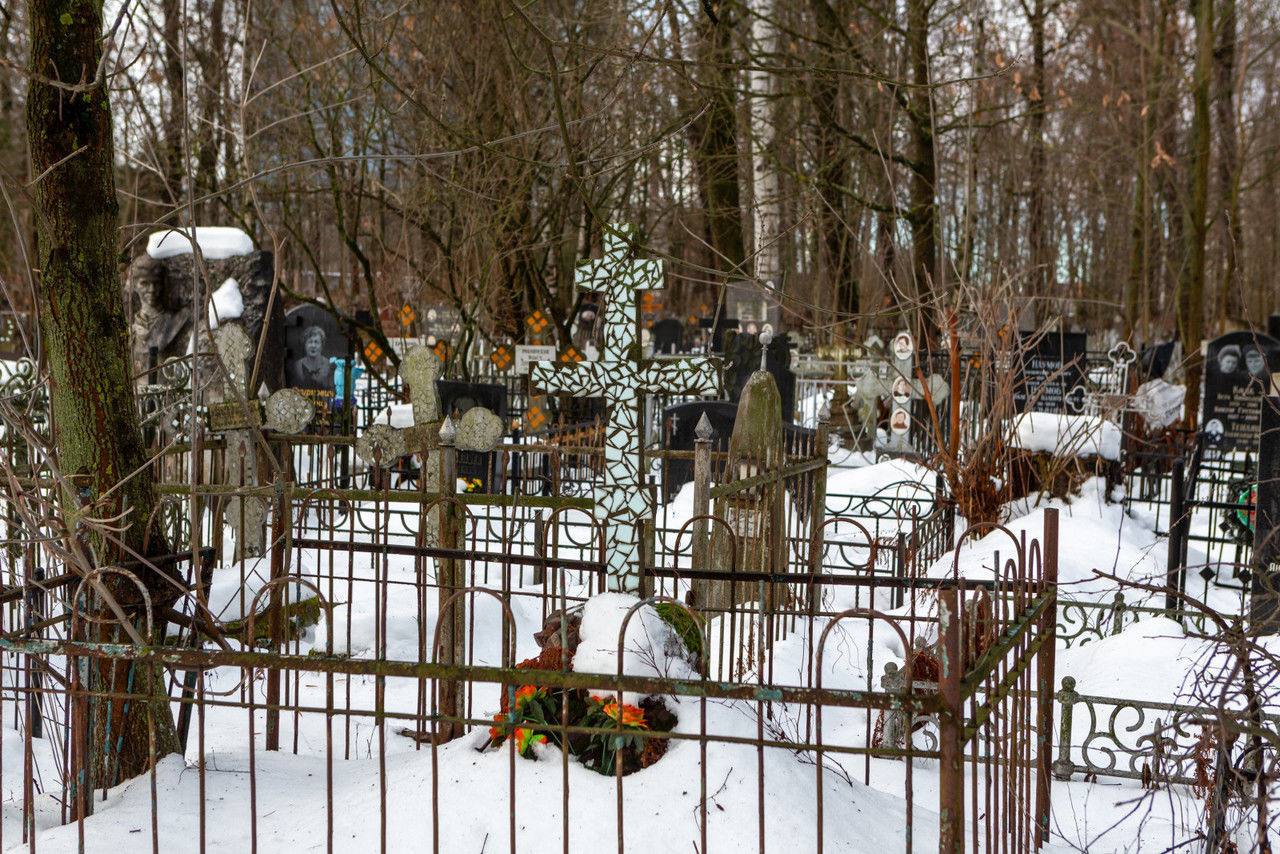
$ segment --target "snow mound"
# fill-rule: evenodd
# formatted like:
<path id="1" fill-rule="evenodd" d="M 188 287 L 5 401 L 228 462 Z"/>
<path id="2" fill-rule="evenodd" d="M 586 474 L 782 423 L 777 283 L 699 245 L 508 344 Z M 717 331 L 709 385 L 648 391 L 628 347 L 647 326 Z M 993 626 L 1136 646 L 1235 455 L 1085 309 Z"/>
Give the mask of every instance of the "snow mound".
<path id="1" fill-rule="evenodd" d="M 252 253 L 255 247 L 251 238 L 242 229 L 231 227 L 196 227 L 194 243 L 198 244 L 202 255 L 207 259 L 218 260 Z M 147 256 L 157 260 L 193 253 L 192 237 L 187 229 L 171 229 L 152 233 L 147 239 Z"/>
<path id="2" fill-rule="evenodd" d="M 1120 429 L 1110 422 L 1093 416 L 1079 416 L 1032 412 L 1020 415 L 1014 426 L 1014 446 L 1027 451 L 1053 453 L 1072 453 L 1080 457 L 1097 456 L 1107 460 L 1119 460 L 1121 437 Z"/>
<path id="3" fill-rule="evenodd" d="M 220 322 L 238 319 L 243 316 L 244 304 L 237 280 L 229 277 L 211 296 L 209 314 L 209 325 L 211 330 L 217 329 Z"/>
<path id="4" fill-rule="evenodd" d="M 622 673 L 628 675 L 677 679 L 697 679 L 698 675 L 689 662 L 690 654 L 672 627 L 662 619 L 652 606 L 646 604 L 639 607 L 627 623 L 623 647 Z M 584 607 L 580 629 L 580 644 L 574 656 L 573 667 L 574 671 L 614 675 L 618 673 L 619 634 L 626 614 L 642 601 L 632 595 L 621 593 L 604 593 L 589 599 Z M 624 702 L 633 702 L 637 699 L 624 694 Z"/>

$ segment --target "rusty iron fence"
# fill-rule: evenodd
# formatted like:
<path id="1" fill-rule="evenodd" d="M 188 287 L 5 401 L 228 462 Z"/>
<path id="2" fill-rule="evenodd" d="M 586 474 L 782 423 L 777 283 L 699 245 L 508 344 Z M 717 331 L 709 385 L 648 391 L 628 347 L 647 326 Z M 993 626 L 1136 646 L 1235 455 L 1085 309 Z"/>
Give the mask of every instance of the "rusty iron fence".
<path id="1" fill-rule="evenodd" d="M 178 552 L 137 565 L 76 568 L 61 547 L 78 525 L 62 506 L 59 481 L 32 473 L 9 494 L 0 609 L 0 712 L 21 738 L 0 740 L 0 781 L 18 780 L 0 817 L 0 848 L 112 850 L 272 850 L 285 838 L 322 850 L 578 850 L 616 832 L 618 851 L 662 844 L 643 807 L 647 780 L 667 762 L 687 785 L 667 794 L 693 819 L 670 847 L 842 850 L 857 833 L 855 781 L 892 793 L 903 806 L 905 849 L 1032 851 L 1048 829 L 1056 616 L 1056 514 L 1049 510 L 1042 539 L 1018 538 L 993 556 L 990 578 L 963 578 L 934 566 L 955 542 L 945 501 L 902 498 L 874 515 L 828 514 L 824 429 L 771 459 L 733 459 L 700 446 L 693 514 L 647 520 L 639 598 L 629 602 L 614 649 L 614 673 L 530 665 L 543 654 L 533 635 L 559 614 L 562 625 L 605 591 L 604 541 L 590 501 L 567 474 L 558 488 L 505 494 L 456 493 L 457 452 L 442 446 L 440 491 L 396 483 L 389 466 L 361 463 L 345 438 L 265 435 L 266 459 L 254 485 L 225 486 L 219 440 L 197 431 L 192 445 L 171 445 L 158 464 L 165 480 L 153 517 Z M 690 667 L 624 673 L 629 621 L 645 622 L 652 611 L 678 635 Z M 639 696 L 662 696 L 679 721 L 669 729 L 622 730 L 622 719 L 573 720 L 569 707 L 612 699 L 619 710 Z M 183 755 L 128 781 L 125 742 L 100 737 L 126 716 L 155 744 L 172 728 Z M 450 784 L 497 755 L 504 767 L 487 771 L 495 819 L 476 840 Z M 611 779 L 583 781 L 575 743 L 614 744 Z M 498 455 L 545 453 L 555 466 L 594 465 L 595 447 L 525 446 Z M 265 510 L 267 533 L 261 554 L 244 554 L 238 538 L 256 501 Z M 555 712 L 517 727 L 512 710 L 531 691 L 555 698 Z M 804 788 L 807 814 L 785 814 L 769 795 L 775 786 Z M 152 602 L 139 575 L 163 571 L 176 589 L 172 602 Z M 629 751 L 663 755 L 639 777 L 624 772 Z M 721 815 L 724 797 L 751 809 L 753 828 Z M 563 746 L 526 765 L 524 738 Z M 536 841 L 520 828 L 529 807 L 545 813 Z M 936 774 L 939 797 L 922 800 L 917 781 Z M 145 688 L 161 672 L 167 704 Z M 287 816 L 291 805 L 310 818 L 300 825 Z"/>

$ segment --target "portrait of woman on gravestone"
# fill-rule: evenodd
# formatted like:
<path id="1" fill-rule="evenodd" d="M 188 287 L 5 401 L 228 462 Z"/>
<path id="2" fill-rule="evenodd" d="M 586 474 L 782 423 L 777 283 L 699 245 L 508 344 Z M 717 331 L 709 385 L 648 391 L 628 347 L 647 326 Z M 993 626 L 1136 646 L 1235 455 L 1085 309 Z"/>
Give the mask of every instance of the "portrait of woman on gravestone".
<path id="1" fill-rule="evenodd" d="M 1235 345 L 1227 345 L 1218 352 L 1217 359 L 1217 363 L 1218 371 L 1222 374 L 1227 375 L 1235 373 L 1240 368 L 1241 355 L 1239 347 Z"/>
<path id="2" fill-rule="evenodd" d="M 326 335 L 324 329 L 318 326 L 311 326 L 304 330 L 302 338 L 304 354 L 289 365 L 290 377 L 295 388 L 335 392 L 333 365 L 324 354 Z"/>

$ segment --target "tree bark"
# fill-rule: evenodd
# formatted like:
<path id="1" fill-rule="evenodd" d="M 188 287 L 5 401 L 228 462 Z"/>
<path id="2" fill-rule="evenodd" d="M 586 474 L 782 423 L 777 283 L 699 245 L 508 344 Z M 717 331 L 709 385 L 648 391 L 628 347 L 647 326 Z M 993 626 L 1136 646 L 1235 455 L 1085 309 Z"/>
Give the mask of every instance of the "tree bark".
<path id="1" fill-rule="evenodd" d="M 27 0 L 31 32 L 30 79 L 27 104 L 27 133 L 33 173 L 41 176 L 34 189 L 43 341 L 50 373 L 49 388 L 54 440 L 60 472 L 87 480 L 96 518 L 121 517 L 122 532 L 116 537 L 99 537 L 93 543 L 98 565 L 112 565 L 168 550 L 162 536 L 146 530 L 156 499 L 134 402 L 117 248 L 118 211 L 113 172 L 112 126 L 105 79 L 101 74 L 102 0 Z M 151 696 L 151 702 L 116 700 L 94 703 L 95 783 L 102 785 L 143 772 L 159 756 L 178 749 L 162 673 L 154 668 L 103 665 L 97 669 L 98 689 Z M 179 592 L 153 571 L 135 570 L 155 608 L 174 603 Z M 135 617 L 141 617 L 140 596 L 132 584 L 116 583 L 107 588 Z M 91 625 L 86 631 L 100 641 L 117 637 L 117 628 Z M 63 500 L 67 507 L 81 503 L 67 478 Z M 149 740 L 148 715 L 155 721 L 155 756 Z"/>

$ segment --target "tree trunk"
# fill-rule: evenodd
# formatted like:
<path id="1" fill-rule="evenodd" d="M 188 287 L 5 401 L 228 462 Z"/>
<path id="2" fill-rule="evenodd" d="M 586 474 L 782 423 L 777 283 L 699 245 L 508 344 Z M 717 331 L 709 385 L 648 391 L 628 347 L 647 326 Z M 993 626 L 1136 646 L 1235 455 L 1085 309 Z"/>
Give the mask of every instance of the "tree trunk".
<path id="1" fill-rule="evenodd" d="M 81 474 L 88 481 L 90 496 L 100 496 L 91 512 L 99 519 L 121 515 L 122 532 L 115 538 L 100 537 L 92 544 L 100 566 L 129 561 L 131 552 L 151 556 L 168 550 L 160 534 L 147 535 L 146 527 L 156 500 L 134 403 L 117 249 L 118 212 L 113 173 L 112 125 L 104 79 L 95 79 L 101 59 L 102 0 L 28 0 L 31 35 L 31 69 L 27 105 L 27 132 L 33 173 L 41 177 L 34 190 L 43 341 L 50 373 L 49 392 L 58 465 L 63 474 Z M 178 748 L 162 675 L 154 668 L 102 665 L 97 688 L 122 693 L 151 694 L 151 702 L 100 701 L 95 704 L 95 782 L 100 785 L 143 772 L 159 756 Z M 155 608 L 173 603 L 178 592 L 152 571 L 136 570 Z M 135 616 L 141 616 L 140 595 L 130 584 L 107 584 L 111 593 Z M 114 639 L 117 629 L 91 626 L 87 631 L 96 640 Z M 76 493 L 67 479 L 64 503 L 79 504 Z M 148 713 L 155 721 L 155 756 L 148 737 Z"/>
<path id="2" fill-rule="evenodd" d="M 908 0 L 906 37 L 913 86 L 908 113 L 914 145 L 914 164 L 912 170 L 912 199 L 908 216 L 913 240 L 912 271 L 918 316 L 923 321 L 932 305 L 932 298 L 940 283 L 938 260 L 936 211 L 936 159 L 934 133 L 934 108 L 931 84 L 928 37 L 930 3 L 925 0 Z M 930 323 L 921 323 L 921 335 L 933 337 Z"/>
<path id="3" fill-rule="evenodd" d="M 1239 135 L 1236 118 L 1236 57 L 1237 23 L 1236 0 L 1222 0 L 1217 47 L 1214 52 L 1214 103 L 1220 143 L 1218 166 L 1219 195 L 1222 206 L 1223 274 L 1220 286 L 1220 314 L 1225 319 L 1243 319 L 1247 316 L 1239 265 L 1243 236 L 1239 201 L 1240 159 Z"/>
<path id="4" fill-rule="evenodd" d="M 1043 0 L 1034 0 L 1029 17 L 1033 52 L 1031 87 L 1026 93 L 1028 101 L 1028 127 L 1030 138 L 1029 200 L 1028 205 L 1031 272 L 1031 289 L 1034 300 L 1034 315 L 1037 326 L 1050 318 L 1053 313 L 1055 295 L 1051 286 L 1056 277 L 1048 232 L 1046 211 L 1047 159 L 1045 132 L 1046 113 L 1045 102 L 1047 94 L 1045 30 L 1046 13 Z"/>
<path id="5" fill-rule="evenodd" d="M 1195 427 L 1203 366 L 1200 354 L 1200 344 L 1204 331 L 1203 325 L 1210 145 L 1210 113 L 1209 94 L 1213 36 L 1212 0 L 1191 0 L 1195 24 L 1196 47 L 1192 86 L 1193 114 L 1189 137 L 1188 153 L 1190 188 L 1190 202 L 1186 210 L 1186 259 L 1179 278 L 1177 313 L 1179 331 L 1184 353 L 1190 358 L 1187 374 L 1187 393 L 1183 421 L 1190 427 Z"/>
<path id="6" fill-rule="evenodd" d="M 698 86 L 699 93 L 706 101 L 706 108 L 690 126 L 692 156 L 707 217 L 708 239 L 715 256 L 712 262 L 730 280 L 742 276 L 745 256 L 738 170 L 739 158 L 737 131 L 735 68 L 730 17 L 736 10 L 731 2 L 715 4 L 716 19 L 704 14 L 699 25 L 699 51 L 703 74 Z"/>

